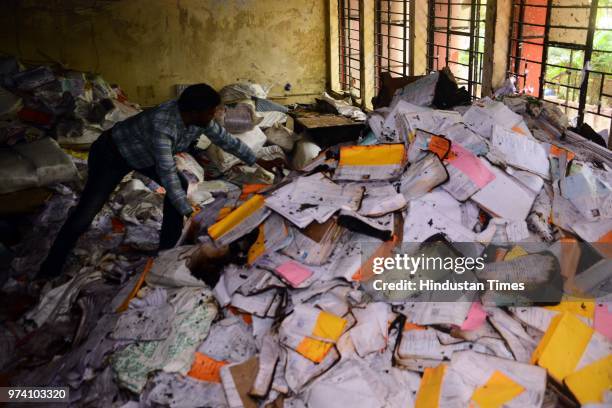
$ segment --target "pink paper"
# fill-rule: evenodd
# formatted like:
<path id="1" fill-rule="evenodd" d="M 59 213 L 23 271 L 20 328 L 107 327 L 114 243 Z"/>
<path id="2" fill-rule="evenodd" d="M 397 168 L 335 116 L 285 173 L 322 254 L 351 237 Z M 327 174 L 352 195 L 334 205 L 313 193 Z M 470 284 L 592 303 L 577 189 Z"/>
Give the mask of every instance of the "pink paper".
<path id="1" fill-rule="evenodd" d="M 461 326 L 461 330 L 475 330 L 479 328 L 483 324 L 486 319 L 487 315 L 480 302 L 473 302 L 469 311 L 466 319 Z"/>
<path id="2" fill-rule="evenodd" d="M 281 276 L 285 280 L 293 287 L 297 287 L 298 286 L 312 275 L 312 271 L 306 268 L 300 264 L 296 262 L 292 261 L 288 261 L 283 264 L 277 267 L 276 270 Z"/>
<path id="3" fill-rule="evenodd" d="M 448 163 L 469 177 L 471 181 L 475 183 L 480 188 L 482 188 L 495 179 L 495 175 L 487 168 L 477 156 L 457 143 L 453 143 L 451 146 L 451 158 L 448 159 Z"/>
<path id="4" fill-rule="evenodd" d="M 609 339 L 612 340 L 612 303 L 601 303 L 596 305 L 594 316 L 594 329 L 604 335 Z"/>

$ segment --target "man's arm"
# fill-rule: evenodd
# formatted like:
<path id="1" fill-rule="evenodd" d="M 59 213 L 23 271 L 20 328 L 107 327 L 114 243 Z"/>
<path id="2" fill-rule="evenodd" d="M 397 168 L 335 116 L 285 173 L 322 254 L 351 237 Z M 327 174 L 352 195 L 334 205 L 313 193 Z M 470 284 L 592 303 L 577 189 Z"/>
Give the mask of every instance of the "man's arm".
<path id="1" fill-rule="evenodd" d="M 206 136 L 210 139 L 210 141 L 218 146 L 225 151 L 234 155 L 247 164 L 252 166 L 256 161 L 256 157 L 251 148 L 239 139 L 230 134 L 226 129 L 221 126 L 214 120 L 213 120 L 211 125 L 205 131 Z"/>
<path id="2" fill-rule="evenodd" d="M 153 139 L 154 155 L 156 162 L 156 169 L 162 185 L 165 189 L 169 199 L 174 206 L 181 214 L 186 216 L 190 214 L 193 210 L 181 185 L 177 172 L 176 164 L 172 152 L 172 140 L 168 137 L 162 134 L 157 134 Z"/>

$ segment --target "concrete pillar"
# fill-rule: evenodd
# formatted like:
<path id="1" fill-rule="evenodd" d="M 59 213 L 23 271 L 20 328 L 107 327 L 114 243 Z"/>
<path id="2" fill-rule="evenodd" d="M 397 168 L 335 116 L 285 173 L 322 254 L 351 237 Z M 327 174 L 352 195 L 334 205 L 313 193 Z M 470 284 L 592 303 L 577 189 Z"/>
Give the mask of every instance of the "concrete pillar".
<path id="1" fill-rule="evenodd" d="M 360 35 L 361 51 L 361 85 L 360 83 L 362 97 L 361 104 L 363 108 L 371 109 L 372 105 L 371 101 L 375 94 L 375 28 L 375 4 L 374 0 L 361 0 L 360 6 L 360 13 L 361 31 Z"/>
<path id="2" fill-rule="evenodd" d="M 341 93 L 339 77 L 339 27 L 338 23 L 339 19 L 338 2 L 337 0 L 328 0 L 328 28 L 329 32 L 328 37 L 328 82 L 327 80 L 328 90 Z"/>

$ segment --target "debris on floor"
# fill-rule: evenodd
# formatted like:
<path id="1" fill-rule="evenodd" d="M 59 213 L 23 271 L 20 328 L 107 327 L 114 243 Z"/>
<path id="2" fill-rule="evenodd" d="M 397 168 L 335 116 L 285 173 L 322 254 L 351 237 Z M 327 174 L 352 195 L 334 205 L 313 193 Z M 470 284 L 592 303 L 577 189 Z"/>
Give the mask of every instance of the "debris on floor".
<path id="1" fill-rule="evenodd" d="M 1 194 L 37 187 L 49 188 L 51 196 L 36 212 L 2 224 L 3 243 L 10 230 L 20 238 L 0 247 L 7 270 L 0 281 L 4 298 L 0 310 L 0 374 L 15 386 L 69 386 L 72 406 L 269 407 L 507 407 L 610 406 L 612 402 L 612 260 L 612 152 L 567 130 L 567 119 L 553 105 L 503 91 L 498 100 L 483 98 L 466 106 L 465 95 L 445 70 L 409 83 L 397 91 L 390 104 L 368 114 L 326 94 L 321 98 L 347 121 L 361 120 L 359 140 L 321 141 L 315 131 L 329 112 L 316 116 L 303 113 L 318 106 L 284 108 L 267 99 L 266 87 L 249 83 L 230 84 L 220 91 L 226 108 L 224 123 L 260 157 L 279 162 L 273 171 L 245 164 L 203 139 L 194 152 L 177 154 L 177 167 L 189 181 L 188 198 L 202 209 L 188 221 L 179 247 L 157 253 L 164 190 L 150 179 L 135 173 L 127 176 L 74 250 L 62 276 L 41 286 L 32 280 L 57 231 L 80 194 L 79 173 L 87 163 L 74 149 L 84 150 L 103 130 L 139 111 L 118 88 L 93 75 L 40 66 L 3 74 L 0 78 L 0 152 Z M 411 280 L 448 283 L 448 267 L 404 269 L 385 265 L 406 252 L 422 260 L 433 255 L 454 262 L 450 274 L 477 282 L 520 282 L 527 287 L 525 299 L 495 289 L 459 291 L 454 299 L 432 296 L 430 291 L 399 288 Z M 485 260 L 482 268 L 457 263 L 468 256 Z"/>

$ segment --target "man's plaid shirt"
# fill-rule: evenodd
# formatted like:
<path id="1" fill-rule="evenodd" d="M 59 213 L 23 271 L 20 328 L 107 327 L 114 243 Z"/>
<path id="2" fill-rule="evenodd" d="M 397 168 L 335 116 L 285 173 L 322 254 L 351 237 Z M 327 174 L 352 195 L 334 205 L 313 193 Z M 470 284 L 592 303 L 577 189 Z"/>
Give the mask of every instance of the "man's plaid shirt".
<path id="1" fill-rule="evenodd" d="M 112 130 L 112 137 L 119 151 L 129 165 L 136 169 L 140 169 L 155 166 L 162 185 L 165 189 L 170 200 L 180 213 L 187 215 L 192 212 L 192 208 L 180 183 L 174 158 L 175 153 L 186 151 L 204 133 L 211 142 L 250 165 L 256 162 L 256 158 L 252 150 L 244 143 L 230 134 L 213 119 L 206 128 L 194 126 L 186 127 L 180 115 L 176 100 L 171 100 L 151 109 L 142 112 L 115 125 Z"/>

